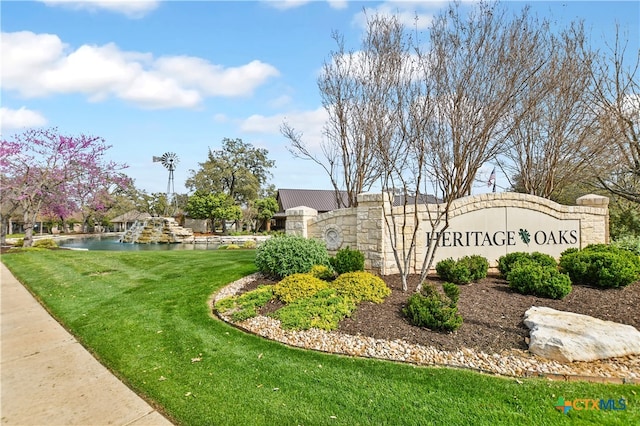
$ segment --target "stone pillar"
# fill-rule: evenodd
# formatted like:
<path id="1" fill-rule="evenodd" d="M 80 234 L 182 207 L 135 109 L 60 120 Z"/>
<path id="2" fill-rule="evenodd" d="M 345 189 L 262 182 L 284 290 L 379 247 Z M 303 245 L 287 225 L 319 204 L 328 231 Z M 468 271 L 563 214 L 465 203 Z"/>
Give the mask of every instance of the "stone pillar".
<path id="1" fill-rule="evenodd" d="M 308 239 L 308 221 L 313 218 L 317 217 L 318 213 L 316 209 L 304 206 L 300 206 L 285 210 L 286 219 L 285 226 L 285 234 L 292 235 L 302 236 Z"/>
<path id="2" fill-rule="evenodd" d="M 357 210 L 356 229 L 357 249 L 363 253 L 365 257 L 365 269 L 377 272 L 384 275 L 386 271 L 385 246 L 386 237 L 385 237 L 384 214 L 384 201 L 389 199 L 389 195 L 381 193 L 362 193 L 357 195 L 358 205 Z"/>
<path id="3" fill-rule="evenodd" d="M 604 241 L 601 241 L 607 244 L 610 242 L 609 229 L 609 209 L 608 211 L 609 198 L 607 197 L 594 194 L 588 194 L 580 197 L 575 201 L 578 206 L 590 207 L 604 210 L 603 215 L 604 224 L 598 233 L 596 230 L 596 234 L 600 233 L 600 234 Z M 597 235 L 593 236 L 597 238 Z"/>

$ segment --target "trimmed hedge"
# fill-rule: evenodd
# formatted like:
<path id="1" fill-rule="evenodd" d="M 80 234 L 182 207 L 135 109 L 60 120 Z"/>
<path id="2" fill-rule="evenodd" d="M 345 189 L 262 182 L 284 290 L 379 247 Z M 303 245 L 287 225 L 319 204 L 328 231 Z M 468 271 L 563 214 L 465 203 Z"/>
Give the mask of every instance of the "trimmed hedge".
<path id="1" fill-rule="evenodd" d="M 640 279 L 640 258 L 631 251 L 619 247 L 602 244 L 594 244 L 586 247 L 582 250 L 574 249 L 569 249 L 562 253 L 560 260 L 560 269 L 569 275 L 572 282 L 576 284 L 591 285 L 603 288 L 612 288 L 623 287 Z"/>
<path id="2" fill-rule="evenodd" d="M 502 277 L 506 278 L 508 274 L 511 270 L 514 264 L 522 260 L 530 260 L 542 266 L 545 266 L 557 268 L 558 263 L 552 256 L 538 252 L 526 253 L 528 252 L 513 252 L 500 257 L 498 260 L 498 269 Z"/>
<path id="3" fill-rule="evenodd" d="M 451 258 L 445 259 L 436 264 L 436 271 L 441 278 L 448 282 L 459 284 L 466 284 L 473 281 L 477 281 L 487 276 L 489 264 L 487 259 L 478 255 L 473 255 L 460 258 L 456 261 Z"/>
<path id="4" fill-rule="evenodd" d="M 556 267 L 538 263 L 535 260 L 523 258 L 511 265 L 507 277 L 509 283 L 509 287 L 522 294 L 533 295 L 541 297 L 556 299 L 562 299 L 572 291 L 571 281 L 568 275 L 560 273 Z"/>

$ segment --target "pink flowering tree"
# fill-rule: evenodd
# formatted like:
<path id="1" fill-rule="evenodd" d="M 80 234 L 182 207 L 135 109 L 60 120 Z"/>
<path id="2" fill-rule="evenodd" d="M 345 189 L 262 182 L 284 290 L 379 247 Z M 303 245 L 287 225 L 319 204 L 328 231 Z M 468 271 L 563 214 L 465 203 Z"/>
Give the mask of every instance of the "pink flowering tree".
<path id="1" fill-rule="evenodd" d="M 96 193 L 101 193 L 106 188 L 119 186 L 125 179 L 121 173 L 126 165 L 104 160 L 104 156 L 110 147 L 103 138 L 89 135 L 69 136 L 61 134 L 56 127 L 48 129 L 30 129 L 15 135 L 10 140 L 0 139 L 0 175 L 2 179 L 2 239 L 4 243 L 9 213 L 22 212 L 25 232 L 24 243 L 25 248 L 31 246 L 33 241 L 33 228 L 38 214 L 52 213 L 67 214 L 71 208 L 83 208 L 82 203 L 87 201 L 87 197 L 79 197 L 76 190 L 81 182 L 93 188 Z"/>

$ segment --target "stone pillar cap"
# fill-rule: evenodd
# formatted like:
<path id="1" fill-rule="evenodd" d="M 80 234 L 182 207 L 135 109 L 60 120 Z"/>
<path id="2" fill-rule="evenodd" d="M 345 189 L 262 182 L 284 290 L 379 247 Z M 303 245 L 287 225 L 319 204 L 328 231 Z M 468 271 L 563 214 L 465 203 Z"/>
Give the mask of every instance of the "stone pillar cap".
<path id="1" fill-rule="evenodd" d="M 578 205 L 599 206 L 608 206 L 609 202 L 609 197 L 602 196 L 595 194 L 586 194 L 586 195 L 579 197 L 576 201 Z"/>

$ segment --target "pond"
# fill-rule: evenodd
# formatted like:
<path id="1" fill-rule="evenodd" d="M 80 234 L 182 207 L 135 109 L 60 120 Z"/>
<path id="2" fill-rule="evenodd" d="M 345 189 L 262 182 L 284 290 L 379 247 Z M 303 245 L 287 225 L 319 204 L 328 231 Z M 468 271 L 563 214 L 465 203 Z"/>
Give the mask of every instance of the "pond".
<path id="1" fill-rule="evenodd" d="M 215 249 L 219 246 L 216 244 L 185 244 L 181 243 L 173 244 L 159 244 L 155 243 L 149 244 L 145 244 L 123 243 L 119 242 L 120 236 L 101 236 L 96 236 L 72 238 L 63 239 L 56 241 L 59 247 L 74 249 L 99 250 L 106 251 L 155 251 L 178 250 L 208 250 Z"/>

